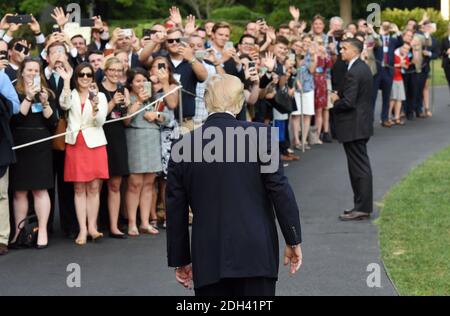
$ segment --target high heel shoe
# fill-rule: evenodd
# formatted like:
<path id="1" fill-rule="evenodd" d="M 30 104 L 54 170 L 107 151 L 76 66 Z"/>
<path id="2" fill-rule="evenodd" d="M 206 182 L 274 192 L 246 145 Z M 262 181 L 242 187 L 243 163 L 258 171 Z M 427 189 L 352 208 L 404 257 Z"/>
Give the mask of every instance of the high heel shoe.
<path id="1" fill-rule="evenodd" d="M 98 242 L 100 242 L 104 236 L 104 234 L 102 233 L 98 233 L 92 236 L 90 236 L 91 241 L 95 243 Z"/>
<path id="2" fill-rule="evenodd" d="M 42 250 L 48 248 L 48 244 L 44 245 L 40 245 L 36 244 L 35 248 L 38 250 Z"/>
<path id="3" fill-rule="evenodd" d="M 151 225 L 148 227 L 144 228 L 140 228 L 139 231 L 142 234 L 154 235 L 158 235 L 159 233 L 159 232 L 156 228 Z"/>
<path id="4" fill-rule="evenodd" d="M 76 239 L 75 242 L 75 244 L 79 246 L 83 246 L 87 244 L 87 240 L 85 239 Z"/>

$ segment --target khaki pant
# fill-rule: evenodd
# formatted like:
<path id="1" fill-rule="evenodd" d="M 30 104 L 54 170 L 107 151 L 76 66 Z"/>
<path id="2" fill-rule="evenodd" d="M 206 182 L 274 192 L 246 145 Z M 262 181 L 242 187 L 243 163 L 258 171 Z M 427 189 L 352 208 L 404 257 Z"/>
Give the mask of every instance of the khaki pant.
<path id="1" fill-rule="evenodd" d="M 8 170 L 4 176 L 0 178 L 0 244 L 5 244 L 7 246 L 10 233 L 9 207 L 8 194 Z"/>

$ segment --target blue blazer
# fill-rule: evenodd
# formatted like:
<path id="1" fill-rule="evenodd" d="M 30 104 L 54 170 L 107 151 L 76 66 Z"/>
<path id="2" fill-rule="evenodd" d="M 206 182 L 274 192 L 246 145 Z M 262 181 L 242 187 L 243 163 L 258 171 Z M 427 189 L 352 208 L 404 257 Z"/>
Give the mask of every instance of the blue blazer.
<path id="1" fill-rule="evenodd" d="M 388 64 L 393 67 L 394 67 L 395 54 L 395 50 L 399 47 L 403 45 L 403 41 L 402 37 L 395 37 L 391 35 L 389 35 L 389 41 L 388 60 L 389 60 Z M 374 48 L 374 52 L 375 58 L 377 62 L 377 67 L 378 73 L 380 73 L 382 69 L 382 64 L 384 60 L 384 54 L 383 47 L 384 43 L 383 36 L 380 35 L 383 45 L 381 46 L 377 46 Z M 392 70 L 392 75 L 393 73 L 393 68 L 389 68 Z"/>
<path id="2" fill-rule="evenodd" d="M 275 167 L 276 172 L 261 174 L 262 161 L 239 163 L 241 162 L 184 162 L 176 163 L 171 159 L 169 163 L 166 195 L 168 263 L 171 267 L 184 266 L 192 262 L 195 288 L 201 287 L 219 282 L 222 278 L 237 278 L 260 277 L 277 278 L 279 263 L 279 245 L 277 233 L 276 217 L 287 245 L 296 245 L 301 243 L 301 232 L 298 206 L 293 192 L 283 172 L 281 163 Z M 211 115 L 197 132 L 209 127 L 220 130 L 224 136 L 222 147 L 223 158 L 228 157 L 227 152 L 236 158 L 237 140 L 232 148 L 227 147 L 226 128 L 256 128 L 258 140 L 247 136 L 245 140 L 248 155 L 249 143 L 255 140 L 258 145 L 259 134 L 266 125 L 239 121 L 228 113 L 217 113 Z M 190 244 L 188 220 L 189 205 L 194 215 L 192 230 L 192 241 Z M 210 141 L 204 140 L 200 148 L 210 145 Z M 192 150 L 189 157 L 193 159 L 194 155 Z"/>

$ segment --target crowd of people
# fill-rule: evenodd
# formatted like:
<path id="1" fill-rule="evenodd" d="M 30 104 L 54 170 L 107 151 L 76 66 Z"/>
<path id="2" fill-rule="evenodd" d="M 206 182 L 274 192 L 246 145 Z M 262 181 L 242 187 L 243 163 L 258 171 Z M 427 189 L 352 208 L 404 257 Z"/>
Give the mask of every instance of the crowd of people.
<path id="1" fill-rule="evenodd" d="M 18 239 L 22 223 L 30 213 L 36 213 L 39 227 L 36 248 L 47 248 L 57 202 L 62 231 L 78 245 L 85 245 L 88 240 L 97 241 L 104 237 L 100 230 L 108 229 L 110 238 L 124 239 L 145 234 L 156 235 L 164 225 L 165 195 L 167 169 L 171 145 L 176 138 L 179 126 L 191 131 L 202 125 L 209 116 L 203 98 L 206 82 L 213 75 L 228 74 L 238 77 L 244 85 L 245 105 L 240 113 L 234 113 L 237 119 L 264 123 L 278 127 L 281 158 L 285 163 L 299 160 L 300 149 L 332 142 L 333 122 L 331 92 L 340 90 L 348 65 L 341 59 L 340 42 L 353 37 L 364 43 L 363 59 L 370 67 L 374 80 L 374 91 L 382 90 L 381 125 L 385 128 L 404 125 L 406 120 L 431 117 L 430 98 L 430 73 L 432 60 L 442 57 L 447 78 L 450 83 L 450 50 L 448 37 L 442 44 L 433 36 L 437 26 L 425 16 L 421 22 L 410 19 L 403 29 L 389 21 L 383 21 L 378 31 L 363 18 L 346 26 L 340 17 L 330 18 L 328 30 L 325 18 L 317 14 L 310 23 L 300 20 L 300 9 L 289 7 L 293 19 L 275 28 L 262 19 L 248 23 L 238 43 L 231 42 L 232 26 L 225 22 L 208 21 L 199 27 L 193 15 L 183 19 L 178 8 L 172 7 L 166 20 L 137 35 L 133 29 L 121 28 L 110 29 L 100 16 L 94 16 L 90 39 L 64 31 L 69 18 L 62 8 L 56 8 L 52 15 L 56 23 L 51 34 L 43 35 L 39 22 L 33 17 L 28 26 L 35 36 L 34 42 L 14 37 L 21 24 L 8 23 L 9 13 L 0 21 L 0 107 L 1 121 L 0 148 L 0 254 L 21 246 Z M 65 131 L 69 132 L 66 137 L 11 151 L 12 146 L 32 142 Z M 179 85 L 183 87 L 181 93 L 169 93 Z M 374 93 L 373 104 L 374 109 L 378 94 Z M 37 57 L 29 56 L 37 50 Z"/>

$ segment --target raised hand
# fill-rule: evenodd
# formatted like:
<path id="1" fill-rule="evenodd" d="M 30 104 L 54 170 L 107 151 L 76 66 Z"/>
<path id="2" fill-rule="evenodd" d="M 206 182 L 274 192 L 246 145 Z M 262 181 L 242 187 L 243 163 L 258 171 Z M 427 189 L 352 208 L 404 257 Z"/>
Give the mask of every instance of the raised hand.
<path id="1" fill-rule="evenodd" d="M 170 19 L 175 23 L 178 25 L 176 26 L 181 26 L 182 24 L 182 19 L 179 8 L 175 6 L 172 6 L 169 10 L 170 15 Z"/>
<path id="2" fill-rule="evenodd" d="M 31 31 L 33 31 L 33 33 L 38 34 L 41 32 L 40 24 L 39 23 L 33 15 L 30 17 L 32 18 L 32 22 L 27 24 L 29 25 Z"/>
<path id="3" fill-rule="evenodd" d="M 290 6 L 289 9 L 289 11 L 295 22 L 298 22 L 300 17 L 300 10 L 294 6 Z"/>
<path id="4" fill-rule="evenodd" d="M 68 23 L 70 15 L 70 14 L 67 13 L 67 14 L 64 13 L 64 9 L 61 7 L 56 7 L 51 15 L 51 16 L 56 22 L 60 27 L 62 30 L 64 26 L 64 25 Z"/>
<path id="5" fill-rule="evenodd" d="M 56 68 L 56 72 L 60 75 L 63 80 L 67 82 L 70 81 L 71 78 L 73 74 L 73 69 L 70 67 L 65 66 L 65 67 L 60 66 Z"/>
<path id="6" fill-rule="evenodd" d="M 266 37 L 268 41 L 272 42 L 276 40 L 276 33 L 274 28 L 273 27 L 269 27 L 266 33 Z"/>
<path id="7" fill-rule="evenodd" d="M 0 29 L 7 30 L 10 28 L 10 24 L 9 23 L 8 24 L 6 20 L 8 16 L 13 16 L 13 14 L 7 13 L 9 14 L 5 14 L 5 16 L 1 19 L 0 24 Z"/>
<path id="8" fill-rule="evenodd" d="M 266 52 L 264 57 L 262 60 L 262 62 L 263 66 L 267 67 L 270 72 L 272 72 L 274 69 L 276 65 L 276 58 L 273 53 L 274 52 Z"/>
<path id="9" fill-rule="evenodd" d="M 168 71 L 164 68 L 162 68 L 158 70 L 157 75 L 159 82 L 164 85 L 167 84 L 169 84 L 169 75 Z"/>
<path id="10" fill-rule="evenodd" d="M 185 28 L 185 33 L 188 37 L 189 36 L 196 32 L 198 28 L 199 27 L 195 25 L 196 20 L 195 16 L 191 15 L 190 14 L 187 18 L 187 22 Z"/>

